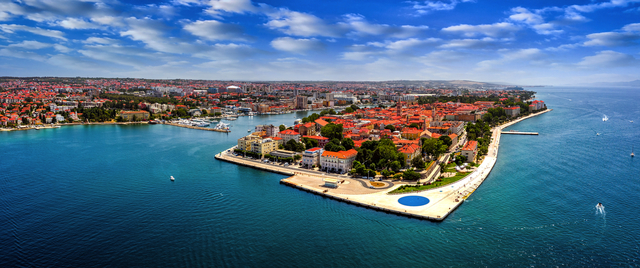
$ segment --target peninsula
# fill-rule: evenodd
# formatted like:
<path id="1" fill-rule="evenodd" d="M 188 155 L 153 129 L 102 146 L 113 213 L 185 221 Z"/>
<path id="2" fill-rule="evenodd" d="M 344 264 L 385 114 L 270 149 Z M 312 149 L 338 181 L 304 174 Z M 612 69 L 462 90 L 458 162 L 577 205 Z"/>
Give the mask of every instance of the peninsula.
<path id="1" fill-rule="evenodd" d="M 488 176 L 496 162 L 502 129 L 518 122 L 550 111 L 542 101 L 535 100 L 521 101 L 519 93 L 511 92 L 496 101 L 476 101 L 472 103 L 452 102 L 442 102 L 437 98 L 420 97 L 415 101 L 398 101 L 391 107 L 358 108 L 355 104 L 338 114 L 330 110 L 304 118 L 292 126 L 259 125 L 250 135 L 240 138 L 237 145 L 216 155 L 216 159 L 250 167 L 288 175 L 281 183 L 299 189 L 345 202 L 386 212 L 435 221 L 442 221 L 474 192 Z"/>

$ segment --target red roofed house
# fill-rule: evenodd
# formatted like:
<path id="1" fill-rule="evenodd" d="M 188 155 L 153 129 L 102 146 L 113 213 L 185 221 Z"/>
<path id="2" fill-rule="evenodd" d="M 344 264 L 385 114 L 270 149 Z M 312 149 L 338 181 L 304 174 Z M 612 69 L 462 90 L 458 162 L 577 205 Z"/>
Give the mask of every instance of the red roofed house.
<path id="1" fill-rule="evenodd" d="M 405 139 L 413 140 L 418 139 L 422 131 L 419 130 L 415 128 L 404 128 L 401 134 L 401 136 Z"/>
<path id="2" fill-rule="evenodd" d="M 290 129 L 287 129 L 278 133 L 278 136 L 283 139 L 283 144 L 285 144 L 290 140 L 292 139 L 296 141 L 296 142 L 300 142 L 301 137 L 299 133 L 295 131 Z"/>
<path id="3" fill-rule="evenodd" d="M 323 152 L 320 158 L 320 163 L 322 171 L 333 172 L 343 174 L 347 172 L 351 169 L 353 162 L 357 156 L 357 152 L 355 149 L 351 149 L 347 151 L 332 152 L 328 151 Z"/>
<path id="4" fill-rule="evenodd" d="M 467 157 L 467 161 L 465 162 L 474 162 L 476 157 L 477 153 L 478 142 L 473 140 L 469 140 L 462 149 L 460 154 Z"/>
<path id="5" fill-rule="evenodd" d="M 511 107 L 503 108 L 506 114 L 507 115 L 511 117 L 515 117 L 519 115 L 520 111 L 520 107 L 518 106 L 514 106 L 516 107 Z"/>
<path id="6" fill-rule="evenodd" d="M 299 125 L 299 132 L 302 136 L 303 135 L 313 136 L 317 134 L 316 131 L 316 127 L 315 123 L 310 122 L 303 124 Z"/>
<path id="7" fill-rule="evenodd" d="M 403 153 L 406 157 L 406 165 L 409 166 L 414 158 L 420 156 L 420 146 L 416 144 L 406 144 L 398 150 L 399 152 Z"/>
<path id="8" fill-rule="evenodd" d="M 314 121 L 318 126 L 317 128 L 320 129 L 328 124 L 328 122 L 322 119 L 318 119 Z"/>

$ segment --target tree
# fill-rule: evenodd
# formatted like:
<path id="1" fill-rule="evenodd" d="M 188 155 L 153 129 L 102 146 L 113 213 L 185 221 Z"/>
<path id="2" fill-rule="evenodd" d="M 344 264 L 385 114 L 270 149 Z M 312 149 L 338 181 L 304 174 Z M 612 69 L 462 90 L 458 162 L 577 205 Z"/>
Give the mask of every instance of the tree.
<path id="1" fill-rule="evenodd" d="M 343 147 L 337 139 L 332 139 L 330 142 L 325 145 L 324 150 L 333 152 L 344 151 L 345 151 L 345 147 Z"/>
<path id="2" fill-rule="evenodd" d="M 304 138 L 303 136 L 302 141 L 307 149 L 312 148 L 318 147 L 318 143 L 319 144 L 317 140 L 305 137 Z"/>
<path id="3" fill-rule="evenodd" d="M 344 111 L 344 113 L 353 113 L 354 111 L 351 107 L 347 107 Z"/>
<path id="4" fill-rule="evenodd" d="M 417 156 L 412 159 L 411 164 L 414 168 L 420 169 L 424 169 L 425 167 L 425 163 L 422 159 L 422 156 Z"/>
<path id="5" fill-rule="evenodd" d="M 357 105 L 353 104 L 348 108 L 350 108 L 354 111 L 358 110 L 359 109 L 360 109 Z"/>
<path id="6" fill-rule="evenodd" d="M 386 178 L 390 177 L 392 173 L 392 172 L 386 169 L 382 171 L 381 174 L 383 176 Z"/>
<path id="7" fill-rule="evenodd" d="M 280 131 L 284 131 L 286 128 L 286 126 L 284 125 L 280 125 L 279 128 Z"/>
<path id="8" fill-rule="evenodd" d="M 335 139 L 342 140 L 343 136 L 343 128 L 342 124 L 336 124 L 330 123 L 321 128 L 321 135 L 324 137 L 331 139 Z"/>
<path id="9" fill-rule="evenodd" d="M 467 161 L 467 157 L 463 155 L 459 155 L 455 157 L 455 162 L 457 166 L 458 164 L 458 166 Z"/>
<path id="10" fill-rule="evenodd" d="M 416 123 L 412 123 L 408 126 L 412 128 L 420 129 L 419 125 Z"/>
<path id="11" fill-rule="evenodd" d="M 346 138 L 341 141 L 341 145 L 346 149 L 344 150 L 349 150 L 355 148 L 355 144 L 352 139 L 348 138 Z"/>
<path id="12" fill-rule="evenodd" d="M 293 139 L 291 139 L 285 143 L 284 148 L 286 150 L 299 152 L 304 151 L 304 144 L 302 143 L 297 142 Z"/>
<path id="13" fill-rule="evenodd" d="M 26 125 L 27 124 L 29 124 L 29 122 L 27 118 L 26 117 L 22 117 L 22 123 Z"/>
<path id="14" fill-rule="evenodd" d="M 387 125 L 386 124 L 385 129 L 388 129 L 392 132 L 396 131 L 395 130 L 395 126 L 393 125 Z"/>
<path id="15" fill-rule="evenodd" d="M 439 141 L 440 139 L 447 148 L 448 148 L 452 145 L 452 141 L 450 137 L 445 135 L 444 135 L 440 137 L 439 136 Z"/>
<path id="16" fill-rule="evenodd" d="M 409 180 L 416 181 L 420 179 L 421 178 L 421 174 L 417 172 L 412 169 L 406 170 L 408 171 L 403 172 L 403 177 L 405 180 Z"/>
<path id="17" fill-rule="evenodd" d="M 397 171 L 398 173 L 401 167 L 401 164 L 397 161 L 393 161 L 389 166 L 391 169 L 392 170 L 397 173 Z"/>

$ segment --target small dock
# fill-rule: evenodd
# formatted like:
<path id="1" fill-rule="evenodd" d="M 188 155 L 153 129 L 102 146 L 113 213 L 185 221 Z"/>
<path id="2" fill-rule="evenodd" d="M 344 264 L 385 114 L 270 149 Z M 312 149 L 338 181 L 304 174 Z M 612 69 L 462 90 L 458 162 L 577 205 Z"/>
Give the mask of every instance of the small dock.
<path id="1" fill-rule="evenodd" d="M 210 128 L 191 126 L 178 124 L 170 123 L 165 123 L 163 124 L 170 125 L 180 127 L 188 128 L 193 129 L 203 130 L 210 131 L 223 132 L 227 133 L 231 132 L 230 130 L 220 129 Z"/>
<path id="2" fill-rule="evenodd" d="M 522 135 L 539 135 L 539 133 L 537 132 L 528 132 L 512 131 L 502 131 L 501 134 L 505 134 Z"/>

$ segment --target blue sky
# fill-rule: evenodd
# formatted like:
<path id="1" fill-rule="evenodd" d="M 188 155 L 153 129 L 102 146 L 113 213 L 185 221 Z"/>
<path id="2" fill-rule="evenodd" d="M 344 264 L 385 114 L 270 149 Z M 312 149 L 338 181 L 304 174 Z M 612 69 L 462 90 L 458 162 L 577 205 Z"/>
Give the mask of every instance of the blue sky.
<path id="1" fill-rule="evenodd" d="M 640 0 L 578 1 L 494 1 L 472 0 L 411 1 L 353 0 L 292 1 L 212 0 L 126 1 L 108 0 L 0 0 L 0 76 L 78 76 L 247 80 L 412 80 L 455 79 L 526 84 L 563 84 L 608 81 L 627 81 L 640 79 Z"/>

